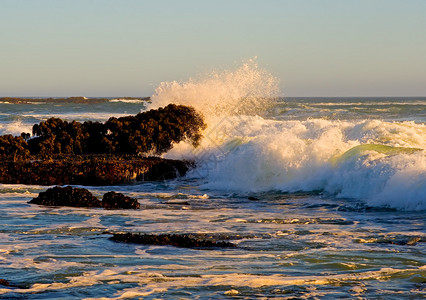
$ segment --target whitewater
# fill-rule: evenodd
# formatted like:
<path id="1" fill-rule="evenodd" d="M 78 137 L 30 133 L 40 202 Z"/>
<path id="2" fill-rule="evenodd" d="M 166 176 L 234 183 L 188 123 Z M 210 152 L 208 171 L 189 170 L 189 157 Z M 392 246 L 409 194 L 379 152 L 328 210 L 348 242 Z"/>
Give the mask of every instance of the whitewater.
<path id="1" fill-rule="evenodd" d="M 423 299 L 426 294 L 426 225 L 426 97 L 282 97 L 279 80 L 251 59 L 233 69 L 216 71 L 181 82 L 162 82 L 149 101 L 112 98 L 110 102 L 94 104 L 52 103 L 20 104 L 0 103 L 0 134 L 31 132 L 32 125 L 53 116 L 69 120 L 105 121 L 112 116 L 123 116 L 161 107 L 170 103 L 190 105 L 203 114 L 207 125 L 202 143 L 196 148 L 184 141 L 176 145 L 163 157 L 193 160 L 197 165 L 185 177 L 163 182 L 147 182 L 105 187 L 84 186 L 97 196 L 112 190 L 137 198 L 143 209 L 113 211 L 94 209 L 42 207 L 26 203 L 49 187 L 41 186 L 0 184 L 0 277 L 14 283 L 13 287 L 0 286 L 0 299 L 141 299 L 175 298 L 188 299 L 232 298 L 327 299 L 342 298 Z M 152 233 L 206 233 L 233 237 L 239 248 L 206 250 L 113 243 L 104 232 L 114 231 Z"/>

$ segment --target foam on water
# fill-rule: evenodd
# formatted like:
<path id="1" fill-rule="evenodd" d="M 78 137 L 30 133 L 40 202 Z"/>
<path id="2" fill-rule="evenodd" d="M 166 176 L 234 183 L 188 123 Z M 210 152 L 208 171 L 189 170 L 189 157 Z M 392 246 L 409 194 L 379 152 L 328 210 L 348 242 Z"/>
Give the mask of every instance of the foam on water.
<path id="1" fill-rule="evenodd" d="M 32 132 L 32 125 L 23 123 L 21 120 L 18 120 L 13 122 L 0 124 L 0 135 L 4 135 L 9 134 L 16 136 L 18 136 L 23 132 Z"/>
<path id="2" fill-rule="evenodd" d="M 138 99 L 113 99 L 109 100 L 109 102 L 116 103 L 143 103 L 147 102 L 146 100 Z"/>
<path id="3" fill-rule="evenodd" d="M 380 120 L 350 120 L 346 121 L 321 119 L 287 120 L 271 117 L 265 118 L 265 109 L 274 105 L 273 100 L 278 93 L 276 78 L 266 71 L 259 69 L 255 61 L 249 61 L 235 71 L 216 72 L 204 79 L 190 80 L 185 83 L 170 82 L 161 84 L 152 98 L 152 107 L 159 107 L 171 103 L 191 105 L 204 114 L 208 125 L 201 145 L 197 150 L 184 142 L 178 145 L 165 156 L 172 158 L 186 158 L 197 160 L 198 167 L 191 176 L 207 178 L 205 187 L 214 189 L 240 192 L 244 193 L 277 190 L 285 192 L 306 191 L 319 191 L 339 197 L 361 199 L 374 206 L 383 206 L 405 210 L 426 210 L 426 124 L 411 121 L 401 122 L 391 122 Z M 352 154 L 344 156 L 353 146 Z"/>
<path id="4" fill-rule="evenodd" d="M 371 205 L 410 210 L 426 210 L 426 154 L 425 125 L 409 123 L 391 123 L 380 121 L 345 122 L 315 119 L 306 121 L 282 121 L 266 120 L 260 117 L 227 117 L 227 122 L 222 122 L 218 132 L 209 134 L 198 149 L 194 151 L 189 145 L 178 145 L 167 156 L 197 159 L 199 167 L 192 175 L 201 174 L 208 179 L 205 187 L 246 193 L 279 190 L 285 192 L 308 191 L 322 191 L 336 196 L 366 200 Z"/>

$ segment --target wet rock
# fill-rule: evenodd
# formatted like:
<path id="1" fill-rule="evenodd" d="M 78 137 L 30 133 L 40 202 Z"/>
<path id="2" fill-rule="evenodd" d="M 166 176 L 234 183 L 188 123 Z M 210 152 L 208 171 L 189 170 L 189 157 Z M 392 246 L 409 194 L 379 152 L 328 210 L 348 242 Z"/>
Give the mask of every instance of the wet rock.
<path id="1" fill-rule="evenodd" d="M 171 149 L 173 145 L 184 140 L 190 142 L 195 146 L 199 145 L 202 137 L 202 132 L 206 127 L 202 115 L 193 108 L 187 106 L 170 104 L 165 107 L 118 118 L 113 117 L 104 123 L 88 121 L 81 123 L 75 120 L 71 122 L 53 117 L 45 121 L 33 125 L 31 139 L 29 133 L 23 133 L 19 139 L 9 136 L 0 141 L 0 156 L 15 156 L 15 149 L 21 149 L 19 153 L 24 156 L 30 154 L 39 158 L 50 158 L 60 154 L 76 155 L 89 154 L 125 154 L 134 155 L 151 153 L 159 155 Z"/>
<path id="2" fill-rule="evenodd" d="M 385 243 L 397 245 L 412 246 L 414 246 L 418 244 L 416 243 L 422 242 L 424 242 L 423 241 L 421 237 L 407 237 L 405 238 L 398 238 L 393 240 L 391 239 L 387 239 L 379 240 L 378 243 Z"/>
<path id="3" fill-rule="evenodd" d="M 173 179 L 179 176 L 183 176 L 188 171 L 189 167 L 188 162 L 180 161 L 175 161 L 167 160 L 163 160 L 155 164 L 146 172 L 136 177 L 138 180 L 147 181 L 153 181 Z"/>
<path id="4" fill-rule="evenodd" d="M 102 200 L 102 204 L 105 209 L 139 209 L 140 205 L 137 199 L 126 196 L 121 193 L 117 193 L 112 191 L 105 194 L 104 195 Z"/>
<path id="5" fill-rule="evenodd" d="M 110 155 L 86 155 L 82 156 L 63 156 L 47 160 L 6 161 L 0 160 L 0 183 L 17 184 L 60 185 L 91 185 L 95 186 L 114 185 L 135 181 L 142 181 L 147 180 L 152 181 L 170 179 L 185 175 L 188 170 L 193 166 L 193 162 L 166 159 L 155 157 L 122 156 Z"/>
<path id="6" fill-rule="evenodd" d="M 11 286 L 9 282 L 8 281 L 4 279 L 0 279 L 0 286 L 4 286 L 9 287 Z"/>
<path id="7" fill-rule="evenodd" d="M 426 242 L 426 239 L 422 237 L 414 236 L 410 237 L 406 236 L 391 236 L 383 237 L 385 236 L 380 236 L 378 237 L 372 237 L 356 239 L 354 241 L 358 243 L 364 243 L 371 244 L 375 243 L 380 244 L 388 244 L 406 246 L 414 246 L 418 244 L 419 243 Z"/>
<path id="8" fill-rule="evenodd" d="M 87 121 L 83 123 L 75 121 L 70 122 L 57 118 L 51 118 L 33 126 L 32 136 L 28 133 L 22 133 L 20 137 L 9 135 L 0 136 L 0 183 L 21 184 L 56 185 L 72 184 L 91 185 L 113 185 L 128 182 L 134 180 L 145 180 L 150 181 L 171 179 L 184 175 L 192 164 L 186 161 L 170 160 L 157 157 L 153 158 L 144 157 L 148 154 L 161 154 L 171 149 L 173 145 L 185 140 L 196 146 L 201 142 L 202 132 L 206 127 L 202 115 L 190 107 L 171 104 L 166 107 L 147 111 L 136 115 L 117 118 L 112 117 L 106 123 Z M 86 100 L 76 97 L 75 101 Z"/>
<path id="9" fill-rule="evenodd" d="M 236 245 L 232 243 L 226 241 L 222 241 L 205 239 L 201 239 L 202 235 L 198 236 L 197 234 L 151 234 L 129 233 L 113 233 L 113 235 L 110 239 L 117 242 L 134 243 L 138 244 L 155 245 L 168 245 L 177 247 L 192 248 L 225 248 L 236 247 Z"/>
<path id="10" fill-rule="evenodd" d="M 29 203 L 50 206 L 60 206 L 83 207 L 102 207 L 101 201 L 96 198 L 91 192 L 86 189 L 82 188 L 73 188 L 70 186 L 64 187 L 60 187 L 56 187 L 50 188 L 44 192 L 39 193 L 38 197 L 32 199 Z"/>

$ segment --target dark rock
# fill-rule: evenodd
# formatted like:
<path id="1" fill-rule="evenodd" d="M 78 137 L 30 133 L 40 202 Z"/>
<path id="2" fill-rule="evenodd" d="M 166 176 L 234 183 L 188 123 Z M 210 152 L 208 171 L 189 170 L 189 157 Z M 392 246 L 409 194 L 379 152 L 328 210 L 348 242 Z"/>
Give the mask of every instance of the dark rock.
<path id="1" fill-rule="evenodd" d="M 408 237 L 406 238 L 402 238 L 391 240 L 393 239 L 386 240 L 388 239 L 383 239 L 378 241 L 378 243 L 385 243 L 397 245 L 412 246 L 418 245 L 416 244 L 423 241 L 421 237 Z"/>
<path id="2" fill-rule="evenodd" d="M 193 164 L 192 162 L 166 159 L 154 157 L 143 158 L 136 156 L 96 155 L 86 155 L 84 156 L 64 156 L 49 160 L 6 161 L 0 160 L 0 183 L 19 184 L 56 185 L 91 185 L 95 186 L 114 185 L 134 181 L 172 179 L 185 174 Z"/>
<path id="3" fill-rule="evenodd" d="M 250 196 L 249 195 L 248 200 L 258 200 L 260 199 L 252 196 Z"/>
<path id="4" fill-rule="evenodd" d="M 26 137 L 25 133 L 22 133 L 22 136 L 16 137 L 10 135 L 6 135 L 0 136 L 0 159 L 3 160 L 9 159 L 15 161 L 18 159 L 25 159 L 29 157 L 30 151 L 27 149 L 28 145 L 24 137 Z"/>
<path id="5" fill-rule="evenodd" d="M 32 135 L 23 132 L 19 138 L 11 135 L 0 136 L 0 183 L 52 185 L 76 184 L 87 185 L 112 185 L 137 180 L 146 180 L 150 181 L 171 179 L 185 174 L 191 165 L 189 162 L 156 158 L 143 158 L 147 153 L 160 154 L 172 149 L 173 144 L 186 140 L 197 146 L 202 138 L 202 130 L 206 128 L 203 118 L 194 108 L 181 105 L 170 104 L 166 107 L 147 111 L 136 115 L 110 119 L 104 123 L 87 121 L 83 123 L 75 121 L 70 122 L 56 118 L 51 118 L 33 126 Z M 80 97 L 65 100 L 82 101 L 87 99 Z"/>
<path id="6" fill-rule="evenodd" d="M 9 282 L 8 281 L 4 279 L 0 279 L 0 285 L 4 286 L 9 287 L 11 286 Z"/>
<path id="7" fill-rule="evenodd" d="M 73 188 L 70 186 L 65 187 L 56 187 L 50 188 L 44 192 L 39 193 L 38 197 L 32 199 L 29 203 L 42 205 L 53 206 L 60 206 L 83 207 L 102 207 L 101 201 L 96 198 L 91 192 L 86 189 L 82 188 Z"/>
<path id="8" fill-rule="evenodd" d="M 168 245 L 177 247 L 192 248 L 225 248 L 236 247 L 236 245 L 232 243 L 225 241 L 220 241 L 203 239 L 199 238 L 205 235 L 189 234 L 151 234 L 129 233 L 113 233 L 113 235 L 110 239 L 117 242 L 134 243 L 138 244 L 155 245 Z"/>
<path id="9" fill-rule="evenodd" d="M 139 209 L 140 205 L 137 199 L 126 196 L 121 193 L 117 193 L 112 191 L 105 194 L 104 195 L 102 200 L 102 204 L 104 208 L 109 209 Z"/>
<path id="10" fill-rule="evenodd" d="M 190 141 L 194 146 L 198 145 L 202 137 L 201 131 L 206 128 L 203 118 L 194 108 L 181 105 L 170 104 L 165 107 L 140 113 L 134 116 L 128 116 L 117 118 L 112 117 L 105 123 L 88 121 L 83 123 L 75 121 L 70 122 L 54 117 L 33 126 L 32 132 L 33 136 L 25 145 L 24 150 L 29 150 L 30 154 L 39 157 L 48 158 L 60 154 L 80 155 L 85 154 L 125 154 L 136 155 L 142 153 L 154 153 L 158 155 L 171 149 L 175 143 L 185 140 Z M 7 143 L 15 143 L 9 139 Z"/>
<path id="11" fill-rule="evenodd" d="M 145 181 L 151 181 L 164 180 L 173 179 L 177 177 L 182 176 L 187 172 L 188 166 L 186 162 L 175 161 L 172 165 L 170 160 L 163 160 L 158 163 L 154 165 L 146 172 L 137 177 L 137 179 Z"/>

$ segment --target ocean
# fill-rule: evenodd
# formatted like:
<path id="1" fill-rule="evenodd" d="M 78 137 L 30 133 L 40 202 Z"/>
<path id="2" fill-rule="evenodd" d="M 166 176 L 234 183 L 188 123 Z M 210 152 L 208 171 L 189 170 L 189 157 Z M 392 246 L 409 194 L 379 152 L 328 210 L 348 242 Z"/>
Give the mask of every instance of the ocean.
<path id="1" fill-rule="evenodd" d="M 194 160 L 197 166 L 184 177 L 168 181 L 135 183 L 103 187 L 83 186 L 99 197 L 111 190 L 139 199 L 141 210 L 112 210 L 39 206 L 26 203 L 48 186 L 0 184 L 0 277 L 10 282 L 12 287 L 0 286 L 0 299 L 333 299 L 424 299 L 426 295 L 426 97 L 366 98 L 276 97 L 276 79 L 256 66 L 248 65 L 234 71 L 212 74 L 207 77 L 182 83 L 172 82 L 160 84 L 150 102 L 113 100 L 98 104 L 48 103 L 18 104 L 0 103 L 0 134 L 30 132 L 32 125 L 53 116 L 69 120 L 105 121 L 112 116 L 123 116 L 172 103 L 192 105 L 203 114 L 208 125 L 200 146 L 196 149 L 184 141 L 174 147 L 163 157 Z M 196 249 L 117 243 L 110 240 L 108 232 L 175 233 L 203 233 L 228 239 L 239 246 L 235 248 Z"/>

